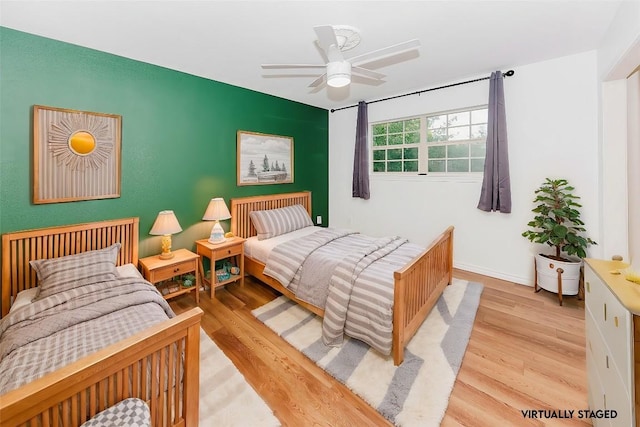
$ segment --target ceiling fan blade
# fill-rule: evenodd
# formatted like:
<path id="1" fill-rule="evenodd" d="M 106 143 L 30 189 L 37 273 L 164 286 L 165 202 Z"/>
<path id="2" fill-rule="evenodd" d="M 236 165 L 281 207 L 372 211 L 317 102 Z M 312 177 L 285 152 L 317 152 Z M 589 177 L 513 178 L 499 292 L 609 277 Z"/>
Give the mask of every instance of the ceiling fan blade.
<path id="1" fill-rule="evenodd" d="M 338 44 L 333 27 L 330 25 L 323 25 L 314 27 L 314 31 L 315 31 L 318 37 L 318 42 L 319 46 L 323 48 L 326 52 L 331 45 L 339 46 Z"/>
<path id="2" fill-rule="evenodd" d="M 340 61 L 344 60 L 342 53 L 339 48 L 337 39 L 333 27 L 330 25 L 326 25 L 320 26 L 313 27 L 318 37 L 318 45 L 323 49 L 327 56 L 329 62 L 333 62 Z"/>
<path id="3" fill-rule="evenodd" d="M 347 59 L 355 66 L 360 66 L 388 57 L 403 53 L 420 47 L 420 41 L 416 39 L 390 46 Z"/>
<path id="4" fill-rule="evenodd" d="M 264 69 L 322 69 L 326 68 L 326 65 L 312 64 L 263 64 L 260 66 Z"/>
<path id="5" fill-rule="evenodd" d="M 317 87 L 324 83 L 326 80 L 326 73 L 320 76 L 311 83 L 310 83 L 308 87 Z"/>
<path id="6" fill-rule="evenodd" d="M 386 75 L 375 71 L 360 67 L 356 66 L 352 66 L 351 70 L 354 74 L 358 74 L 369 78 L 376 79 L 380 80 L 386 77 Z"/>

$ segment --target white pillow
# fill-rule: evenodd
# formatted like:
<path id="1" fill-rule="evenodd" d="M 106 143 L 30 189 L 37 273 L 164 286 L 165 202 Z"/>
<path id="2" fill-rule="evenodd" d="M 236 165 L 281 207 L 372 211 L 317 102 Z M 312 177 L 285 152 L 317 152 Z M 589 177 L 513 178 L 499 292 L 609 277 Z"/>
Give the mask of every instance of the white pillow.
<path id="1" fill-rule="evenodd" d="M 30 304 L 37 294 L 39 288 L 35 287 L 19 292 L 16 297 L 15 300 L 11 306 L 10 311 L 11 312 L 23 306 Z"/>
<path id="2" fill-rule="evenodd" d="M 314 226 L 307 210 L 300 204 L 277 209 L 254 211 L 250 212 L 250 218 L 257 232 L 257 236 L 258 240 L 264 240 L 309 226 Z"/>
<path id="3" fill-rule="evenodd" d="M 139 271 L 134 264 L 129 263 L 124 265 L 116 267 L 117 273 L 119 277 L 126 278 L 141 278 L 143 277 Z"/>

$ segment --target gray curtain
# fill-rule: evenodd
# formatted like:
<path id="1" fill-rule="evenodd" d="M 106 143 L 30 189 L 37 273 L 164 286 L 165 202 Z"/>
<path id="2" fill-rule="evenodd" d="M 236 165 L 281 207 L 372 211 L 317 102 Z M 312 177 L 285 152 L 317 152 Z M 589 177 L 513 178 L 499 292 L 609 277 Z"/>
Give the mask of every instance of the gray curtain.
<path id="1" fill-rule="evenodd" d="M 356 135 L 354 159 L 352 186 L 352 197 L 366 199 L 370 198 L 369 184 L 368 155 L 367 149 L 368 139 L 367 135 L 368 131 L 367 103 L 361 100 L 358 104 L 358 111 L 356 129 Z"/>
<path id="2" fill-rule="evenodd" d="M 503 76 L 499 70 L 491 74 L 490 83 L 490 90 L 488 110 L 488 127 L 483 182 L 478 209 L 488 212 L 497 211 L 504 213 L 511 213 L 511 197 L 508 155 L 508 149 L 504 95 Z"/>

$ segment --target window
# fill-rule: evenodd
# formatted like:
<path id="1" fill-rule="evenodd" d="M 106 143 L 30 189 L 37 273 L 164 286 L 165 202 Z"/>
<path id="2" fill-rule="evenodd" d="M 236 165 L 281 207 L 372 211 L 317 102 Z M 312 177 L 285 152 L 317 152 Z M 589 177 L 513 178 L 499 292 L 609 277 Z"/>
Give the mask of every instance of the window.
<path id="1" fill-rule="evenodd" d="M 445 174 L 451 175 L 483 172 L 486 147 L 487 123 L 488 109 L 484 106 L 462 110 L 452 111 L 388 122 L 372 124 L 372 169 L 374 174 L 416 173 Z"/>

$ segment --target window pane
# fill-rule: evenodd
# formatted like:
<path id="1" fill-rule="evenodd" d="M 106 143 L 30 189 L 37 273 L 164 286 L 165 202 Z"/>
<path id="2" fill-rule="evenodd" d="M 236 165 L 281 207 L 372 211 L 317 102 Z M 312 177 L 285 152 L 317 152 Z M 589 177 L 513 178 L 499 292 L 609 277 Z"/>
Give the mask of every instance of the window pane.
<path id="1" fill-rule="evenodd" d="M 384 150 L 374 150 L 373 153 L 373 157 L 374 161 L 377 160 L 385 160 L 386 158 L 386 151 Z"/>
<path id="2" fill-rule="evenodd" d="M 444 146 L 433 146 L 428 148 L 428 158 L 430 159 L 441 158 L 445 158 L 446 154 L 446 147 Z"/>
<path id="3" fill-rule="evenodd" d="M 464 112 L 449 114 L 448 117 L 448 125 L 451 126 L 455 126 L 468 125 L 470 122 L 470 112 L 466 111 Z"/>
<path id="4" fill-rule="evenodd" d="M 484 170 L 484 159 L 471 159 L 471 172 L 483 172 Z"/>
<path id="5" fill-rule="evenodd" d="M 404 171 L 407 172 L 417 172 L 418 170 L 418 162 L 416 161 L 405 161 L 404 164 Z"/>
<path id="6" fill-rule="evenodd" d="M 445 172 L 445 161 L 441 160 L 429 160 L 428 163 L 428 172 Z"/>
<path id="7" fill-rule="evenodd" d="M 486 154 L 486 144 L 484 143 L 472 143 L 474 144 L 470 144 L 470 156 L 473 157 L 480 157 L 485 158 Z"/>
<path id="8" fill-rule="evenodd" d="M 471 113 L 471 123 L 475 124 L 480 123 L 487 123 L 488 121 L 488 110 L 486 109 L 482 109 L 478 110 L 473 110 Z"/>
<path id="9" fill-rule="evenodd" d="M 457 144 L 455 145 L 451 145 L 447 146 L 447 158 L 469 158 L 469 144 Z"/>
<path id="10" fill-rule="evenodd" d="M 392 122 L 388 124 L 388 132 L 391 133 L 398 133 L 403 132 L 403 122 L 401 121 L 397 121 L 399 122 Z"/>
<path id="11" fill-rule="evenodd" d="M 430 130 L 427 133 L 427 141 L 430 142 L 434 142 L 447 141 L 446 128 L 442 129 L 438 129 Z"/>
<path id="12" fill-rule="evenodd" d="M 387 132 L 387 124 L 385 123 L 383 124 L 377 124 L 373 126 L 373 135 L 379 135 L 386 134 Z"/>
<path id="13" fill-rule="evenodd" d="M 414 131 L 418 131 L 420 128 L 420 119 L 413 119 L 409 120 L 405 120 L 405 132 Z"/>
<path id="14" fill-rule="evenodd" d="M 375 136 L 374 139 L 374 146 L 385 146 L 387 143 L 387 137 L 385 136 Z"/>
<path id="15" fill-rule="evenodd" d="M 449 140 L 468 140 L 470 136 L 470 130 L 468 126 L 463 126 L 465 127 L 450 127 L 448 130 Z"/>
<path id="16" fill-rule="evenodd" d="M 409 133 L 405 134 L 405 138 L 404 143 L 407 144 L 412 144 L 419 143 L 420 141 L 420 135 L 417 131 L 413 133 Z"/>
<path id="17" fill-rule="evenodd" d="M 486 123 L 481 125 L 472 125 L 471 128 L 471 138 L 486 138 L 487 132 L 487 127 Z"/>
<path id="18" fill-rule="evenodd" d="M 469 161 L 466 159 L 462 160 L 448 160 L 447 163 L 447 171 L 450 172 L 469 172 Z"/>
<path id="19" fill-rule="evenodd" d="M 402 134 L 395 134 L 393 135 L 389 135 L 389 137 L 388 141 L 389 145 L 399 145 L 403 143 L 403 139 Z"/>
<path id="20" fill-rule="evenodd" d="M 425 162 L 429 173 L 453 174 L 476 173 L 483 171 L 486 152 L 486 138 L 488 131 L 488 107 L 473 107 L 463 110 L 426 114 L 420 117 L 414 117 L 370 125 L 372 134 L 371 144 L 373 168 L 374 172 L 404 172 L 411 173 L 421 171 Z M 423 130 L 424 123 L 427 128 Z"/>
<path id="21" fill-rule="evenodd" d="M 418 148 L 405 148 L 404 151 L 404 159 L 418 159 Z"/>
<path id="22" fill-rule="evenodd" d="M 400 148 L 396 149 L 389 149 L 387 152 L 388 159 L 393 160 L 403 159 L 402 158 L 402 149 L 398 149 Z"/>
<path id="23" fill-rule="evenodd" d="M 427 128 L 430 129 L 445 128 L 447 124 L 446 118 L 446 114 L 444 115 L 427 117 Z"/>
<path id="24" fill-rule="evenodd" d="M 385 162 L 374 162 L 373 165 L 373 171 L 376 172 L 385 172 Z"/>
<path id="25" fill-rule="evenodd" d="M 387 165 L 387 171 L 390 172 L 401 172 L 402 170 L 402 162 L 400 161 L 395 161 L 393 162 L 388 162 Z"/>

